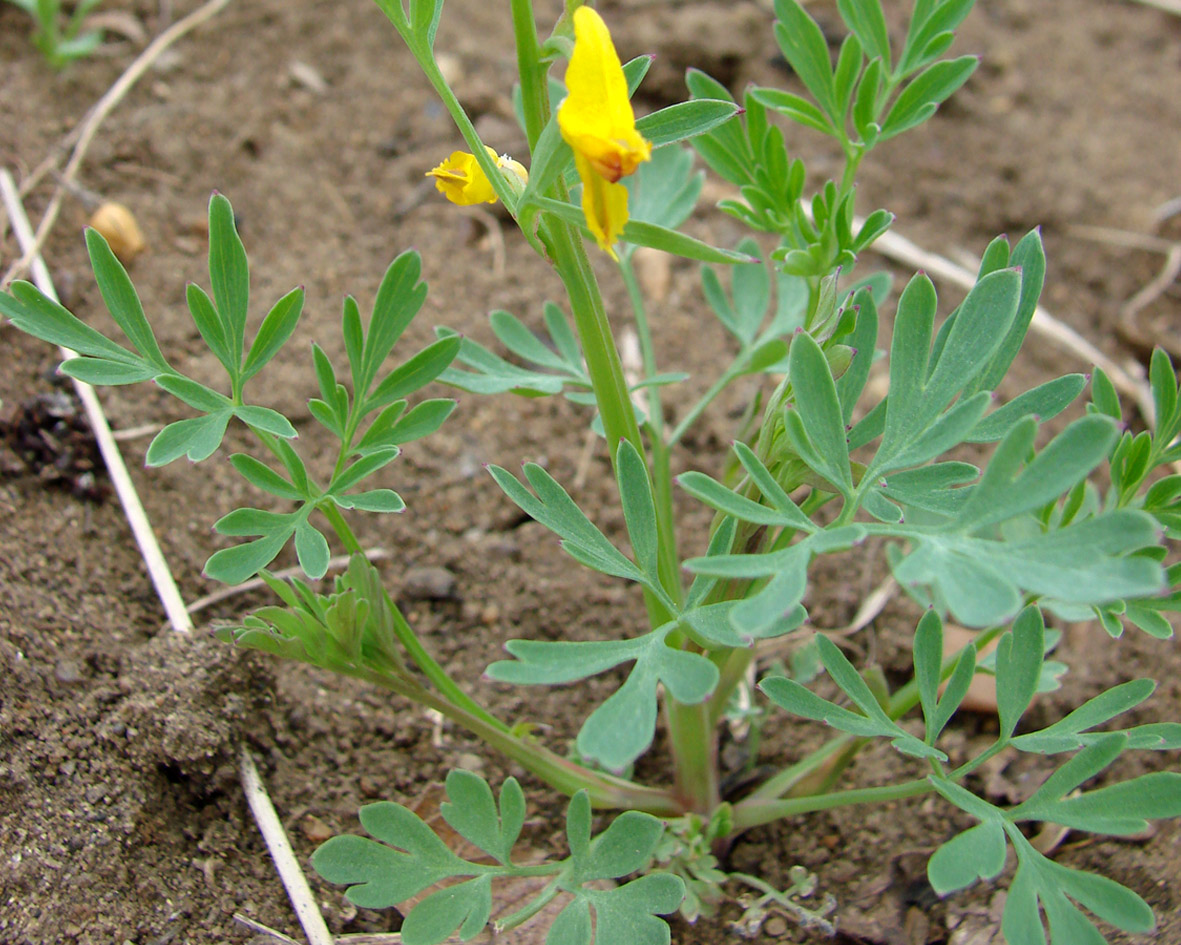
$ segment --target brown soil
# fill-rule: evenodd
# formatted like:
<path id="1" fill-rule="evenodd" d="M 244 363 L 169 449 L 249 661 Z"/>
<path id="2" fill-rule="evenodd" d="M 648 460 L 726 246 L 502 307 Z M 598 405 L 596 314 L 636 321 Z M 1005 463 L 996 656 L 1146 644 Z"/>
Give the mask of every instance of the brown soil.
<path id="1" fill-rule="evenodd" d="M 297 937 L 301 933 L 243 801 L 234 763 L 240 742 L 250 742 L 301 858 L 329 831 L 356 829 L 356 807 L 375 798 L 414 799 L 455 764 L 481 769 L 495 783 L 514 770 L 467 735 L 385 695 L 307 668 L 237 653 L 199 632 L 185 639 L 168 630 L 117 503 L 78 485 L 88 454 L 73 450 L 69 470 L 40 476 L 6 453 L 0 492 L 0 943 L 208 943 L 245 940 L 235 912 Z M 296 420 L 311 456 L 328 448 L 303 406 L 314 387 L 306 350 L 313 337 L 339 355 L 336 308 L 348 291 L 369 300 L 388 260 L 411 245 L 422 253 L 432 296 L 403 350 L 414 350 L 438 321 L 487 341 L 486 311 L 502 307 L 534 321 L 557 281 L 504 221 L 446 205 L 421 176 L 459 141 L 380 13 L 369 1 L 236 3 L 169 53 L 105 123 L 78 180 L 87 193 L 124 202 L 137 215 L 151 248 L 131 269 L 161 343 L 192 376 L 215 382 L 218 373 L 183 309 L 184 281 L 204 281 L 202 217 L 212 188 L 232 198 L 254 267 L 254 297 L 260 305 L 302 282 L 311 302 L 297 338 L 270 374 L 271 403 Z M 1043 226 L 1050 262 L 1046 305 L 1117 359 L 1133 356 L 1118 335 L 1119 307 L 1155 273 L 1159 256 L 1081 237 L 1077 224 L 1154 233 L 1153 210 L 1177 194 L 1181 20 L 1134 3 L 994 0 L 970 15 L 956 49 L 980 53 L 984 64 L 963 92 L 927 126 L 874 152 L 864 170 L 860 209 L 883 204 L 898 213 L 900 231 L 935 249 L 980 251 L 993 235 Z M 464 397 L 445 430 L 388 469 L 411 511 L 363 525 L 363 541 L 397 551 L 381 568 L 435 655 L 474 681 L 510 637 L 597 637 L 638 627 L 637 595 L 570 566 L 546 532 L 519 517 L 480 467 L 540 459 L 566 484 L 590 463 L 577 497 L 611 533 L 622 527 L 604 482 L 602 450 L 585 459 L 584 416 L 558 401 Z M 834 894 L 844 942 L 994 942 L 1000 898 L 991 888 L 936 904 L 922 885 L 924 858 L 960 822 L 941 801 L 920 799 L 879 809 L 816 814 L 751 832 L 734 847 L 731 866 L 781 884 L 796 862 L 817 871 L 820 892 Z M 606 6 L 623 54 L 657 53 L 645 107 L 681 97 L 683 67 L 701 65 L 740 89 L 748 80 L 787 83 L 760 3 L 627 2 Z M 0 162 L 23 169 L 38 164 L 137 52 L 117 35 L 99 56 L 52 75 L 26 40 L 27 19 L 13 6 L 0 3 Z M 211 591 L 200 566 L 221 543 L 209 524 L 248 494 L 221 454 L 199 472 L 185 462 L 144 473 L 144 437 L 124 444 L 143 498 L 187 600 Z M 497 149 L 521 153 L 508 95 L 513 67 L 507 5 L 451 0 L 439 34 L 461 97 Z M 1073 667 L 1063 690 L 1038 709 L 1047 719 L 1112 683 L 1148 674 L 1162 682 L 1142 719 L 1176 718 L 1181 662 L 1173 645 L 1081 627 L 1067 636 L 1061 654 Z M 1181 832 L 1168 822 L 1137 843 L 1069 837 L 1059 855 L 1069 864 L 1098 867 L 1148 898 L 1162 924 L 1156 941 L 1181 943 Z M 695 266 L 674 261 L 670 291 L 655 315 L 661 362 L 696 372 L 690 390 L 705 386 L 720 337 L 699 299 Z M 89 198 L 71 199 L 46 251 L 61 293 L 82 317 L 108 328 L 79 237 Z M 577 731 L 572 698 L 594 703 L 608 691 L 602 680 L 566 690 L 515 692 L 477 681 L 476 687 L 505 717 L 543 719 L 557 748 Z M 50 348 L 0 327 L 0 396 L 7 411 L 58 389 Z M 821 572 L 810 604 L 818 626 L 841 626 L 882 574 L 880 567 L 849 561 Z M 124 430 L 179 416 L 158 392 L 118 388 L 101 395 L 114 425 Z M 857 640 L 889 669 L 902 669 L 913 613 L 900 601 Z M 716 468 L 730 437 L 727 414 L 749 390 L 737 390 L 675 458 L 682 467 Z M 1008 390 L 1085 366 L 1036 338 L 1019 360 Z M 311 877 L 335 931 L 391 930 L 397 915 L 359 911 Z M 987 789 L 1001 799 L 1027 794 L 1039 768 L 1016 762 L 989 770 Z M 560 848 L 559 799 L 527 779 L 538 819 L 537 842 Z M 909 773 L 886 749 L 865 752 L 849 776 L 860 784 Z M 678 945 L 715 945 L 734 936 L 723 917 L 673 928 Z M 833 150 L 804 133 L 790 138 L 816 177 L 835 166 Z M 801 746 L 778 716 L 764 737 L 767 760 L 796 758 Z M 739 234 L 731 219 L 709 210 L 692 224 L 695 234 L 730 246 Z M 113 0 L 105 4 L 156 31 L 169 4 Z M 448 568 L 455 592 L 435 601 L 413 591 L 423 568 Z M 758 940 L 804 941 L 811 934 L 773 918 Z M 1178 297 L 1166 294 L 1145 313 L 1148 325 L 1177 318 Z M 231 619 L 261 599 L 235 598 L 201 617 Z M 1121 777 L 1172 762 L 1154 755 L 1122 761 Z M 687 538 L 699 542 L 706 517 L 687 506 Z M 626 311 L 620 284 L 604 269 L 609 305 Z M 984 724 L 955 733 L 966 750 L 986 735 Z M 826 28 L 837 24 L 834 3 L 811 4 Z M 300 80 L 300 63 L 320 74 L 322 89 Z M 49 197 L 44 186 L 28 202 L 35 217 Z"/>

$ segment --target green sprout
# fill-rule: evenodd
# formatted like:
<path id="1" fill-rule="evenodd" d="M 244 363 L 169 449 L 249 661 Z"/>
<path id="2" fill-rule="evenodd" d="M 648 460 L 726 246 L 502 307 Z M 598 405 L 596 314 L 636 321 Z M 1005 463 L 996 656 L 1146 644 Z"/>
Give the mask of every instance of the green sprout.
<path id="1" fill-rule="evenodd" d="M 75 60 L 87 57 L 95 51 L 102 41 L 103 35 L 100 30 L 83 30 L 87 16 L 98 6 L 101 0 L 80 0 L 70 13 L 65 13 L 61 0 L 7 0 L 26 12 L 35 22 L 31 40 L 53 69 L 60 69 Z"/>

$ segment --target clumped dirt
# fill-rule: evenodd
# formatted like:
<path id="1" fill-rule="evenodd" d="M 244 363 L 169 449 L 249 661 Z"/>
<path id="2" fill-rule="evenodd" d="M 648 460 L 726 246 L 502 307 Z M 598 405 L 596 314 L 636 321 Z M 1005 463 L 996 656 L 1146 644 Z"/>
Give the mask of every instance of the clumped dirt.
<path id="1" fill-rule="evenodd" d="M 561 849 L 557 799 L 460 731 L 381 693 L 314 670 L 238 653 L 208 637 L 212 621 L 233 619 L 264 598 L 237 597 L 202 612 L 200 630 L 187 638 L 168 630 L 121 513 L 98 477 L 93 489 L 76 487 L 92 460 L 64 417 L 52 350 L 0 325 L 0 392 L 7 429 L 0 466 L 0 943 L 213 943 L 250 939 L 235 912 L 297 938 L 301 933 L 243 801 L 236 770 L 241 745 L 252 748 L 301 858 L 332 832 L 356 829 L 356 807 L 379 797 L 412 801 L 457 764 L 499 780 L 512 772 L 530 785 L 535 843 Z M 314 386 L 307 355 L 312 338 L 339 358 L 337 305 L 351 291 L 367 304 L 389 259 L 410 246 L 421 251 L 432 296 L 401 350 L 414 351 L 440 322 L 492 344 L 485 313 L 503 307 L 536 325 L 543 300 L 560 296 L 555 278 L 496 214 L 456 212 L 421 176 L 459 141 L 376 7 L 366 0 L 236 3 L 173 49 L 104 123 L 45 253 L 65 301 L 95 326 L 112 328 L 91 279 L 78 231 L 99 197 L 128 205 L 150 244 L 131 269 L 161 344 L 190 375 L 216 384 L 219 372 L 184 311 L 184 282 L 204 280 L 204 205 L 212 188 L 231 197 L 253 264 L 253 299 L 260 308 L 298 283 L 308 287 L 309 309 L 293 343 L 268 374 L 264 400 L 294 418 L 312 464 L 328 462 L 328 445 L 305 410 Z M 955 48 L 984 57 L 976 77 L 928 126 L 882 147 L 865 162 L 858 208 L 895 210 L 900 232 L 944 253 L 979 252 L 991 237 L 1042 225 L 1050 261 L 1045 305 L 1110 355 L 1126 363 L 1144 355 L 1120 309 L 1159 270 L 1161 255 L 1078 229 L 1090 225 L 1176 240 L 1178 224 L 1153 217 L 1176 194 L 1181 20 L 1137 3 L 995 0 L 972 13 Z M 638 630 L 642 607 L 634 591 L 571 567 L 541 527 L 523 520 L 480 469 L 483 463 L 544 462 L 612 536 L 623 526 L 610 501 L 604 452 L 585 436 L 585 416 L 565 402 L 461 397 L 459 410 L 440 435 L 408 449 L 385 477 L 410 503 L 407 514 L 364 524 L 362 541 L 395 552 L 380 568 L 430 649 L 509 719 L 545 722 L 545 738 L 562 748 L 611 680 L 561 690 L 511 691 L 479 680 L 510 637 L 590 639 Z M 872 810 L 852 809 L 794 818 L 740 838 L 729 865 L 784 886 L 795 863 L 815 871 L 847 943 L 992 943 L 1004 894 L 988 888 L 940 904 L 923 881 L 925 856 L 962 824 L 940 801 L 924 798 Z M 658 55 L 640 102 L 645 109 L 682 98 L 684 67 L 703 66 L 739 91 L 749 81 L 791 86 L 760 2 L 604 3 L 623 55 Z M 27 18 L 7 3 L 0 8 L 0 162 L 23 173 L 49 153 L 138 51 L 117 29 L 100 55 L 53 75 L 27 42 Z M 198 472 L 185 461 L 145 473 L 145 435 L 123 441 L 148 511 L 187 600 L 210 592 L 201 564 L 222 543 L 209 524 L 250 495 L 225 461 L 236 440 Z M 506 5 L 450 0 L 437 40 L 460 97 L 498 151 L 522 152 L 511 110 L 511 34 Z M 1088 625 L 1070 630 L 1058 655 L 1072 666 L 1064 687 L 1036 709 L 1047 721 L 1106 686 L 1145 674 L 1162 684 L 1137 721 L 1176 718 L 1181 664 L 1174 646 L 1132 634 L 1117 642 Z M 1160 942 L 1181 942 L 1181 831 L 1168 822 L 1133 842 L 1067 836 L 1061 861 L 1104 871 L 1143 894 L 1158 912 Z M 676 261 L 654 321 L 661 364 L 693 372 L 683 404 L 708 384 L 722 337 L 699 298 L 696 266 Z M 818 572 L 809 605 L 818 627 L 841 627 L 883 575 L 880 565 L 845 559 Z M 903 671 L 914 610 L 899 600 L 852 642 L 891 673 Z M 716 470 L 749 387 L 739 386 L 674 458 L 680 466 Z M 117 387 L 101 394 L 115 428 L 156 427 L 180 415 L 158 391 Z M 1042 770 L 1029 758 L 1006 758 L 980 772 L 977 787 L 1006 802 L 1028 796 Z M 1001 395 L 1086 365 L 1034 337 Z M 334 931 L 393 931 L 397 914 L 359 911 L 312 875 Z M 103 8 L 155 32 L 196 5 L 113 0 Z M 732 939 L 733 904 L 717 918 L 673 926 L 677 945 L 715 945 Z M 764 735 L 763 759 L 788 762 L 815 741 L 773 716 Z M 851 784 L 914 776 L 888 749 L 869 749 L 852 768 Z M 1176 332 L 1175 287 L 1140 311 L 1133 329 Z M 793 130 L 789 141 L 818 178 L 837 166 L 827 143 Z M 728 246 L 740 235 L 734 221 L 706 207 L 691 231 Z M 772 916 L 757 941 L 809 941 L 815 934 Z M 951 752 L 967 753 L 989 737 L 987 719 L 956 730 Z M 65 452 L 28 454 L 30 416 Z M 686 548 L 699 546 L 708 518 L 686 502 Z M 1121 760 L 1120 778 L 1176 762 L 1156 755 Z M 608 303 L 624 325 L 625 291 L 604 266 Z M 840 39 L 835 3 L 809 4 L 834 41 Z M 47 183 L 27 200 L 35 219 L 50 196 Z M 901 36 L 905 4 L 888 2 L 893 30 Z M 4 266 L 16 253 L 4 231 Z"/>

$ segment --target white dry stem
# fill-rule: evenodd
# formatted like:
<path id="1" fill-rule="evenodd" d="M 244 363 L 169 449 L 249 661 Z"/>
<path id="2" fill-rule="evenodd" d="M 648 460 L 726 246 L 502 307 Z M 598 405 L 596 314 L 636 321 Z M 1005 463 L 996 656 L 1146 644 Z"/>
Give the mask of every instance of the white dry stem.
<path id="1" fill-rule="evenodd" d="M 1167 13 L 1181 16 L 1181 0 L 1133 0 L 1136 2 L 1149 6 Z"/>
<path id="2" fill-rule="evenodd" d="M 103 458 L 154 586 L 172 626 L 178 631 L 189 632 L 193 625 L 175 581 L 161 550 L 93 387 L 75 379 L 73 383 L 77 395 L 83 404 Z M 33 234 L 11 174 L 5 169 L 0 169 L 0 193 L 18 242 L 29 258 L 34 282 L 45 295 L 55 300 L 57 296 L 47 268 L 35 246 Z M 75 352 L 61 346 L 59 352 L 67 360 L 77 356 Z"/>
<path id="3" fill-rule="evenodd" d="M 144 73 L 166 49 L 191 30 L 214 16 L 228 4 L 231 0 L 210 0 L 206 4 L 165 30 L 151 42 L 89 111 L 71 137 L 76 139 L 70 158 L 36 231 L 35 239 L 27 247 L 22 244 L 23 255 L 6 272 L 0 280 L 0 286 L 6 285 L 27 271 L 41 250 L 58 216 L 63 199 L 78 172 L 87 151 L 100 125 Z M 53 168 L 57 160 L 52 157 L 42 163 L 34 175 L 41 175 Z"/>
<path id="4" fill-rule="evenodd" d="M 326 924 L 302 869 L 266 790 L 249 749 L 243 747 L 240 758 L 240 776 L 245 796 L 310 945 L 335 945 L 333 937 Z"/>

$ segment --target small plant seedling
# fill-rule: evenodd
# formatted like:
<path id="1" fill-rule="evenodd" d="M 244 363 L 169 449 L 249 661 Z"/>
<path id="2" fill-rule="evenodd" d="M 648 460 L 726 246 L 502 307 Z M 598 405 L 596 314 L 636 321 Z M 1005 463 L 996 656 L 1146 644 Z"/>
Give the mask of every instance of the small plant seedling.
<path id="1" fill-rule="evenodd" d="M 101 0 L 79 0 L 70 13 L 66 13 L 60 0 L 7 0 L 27 13 L 35 22 L 32 38 L 33 43 L 53 69 L 60 69 L 75 60 L 87 57 L 101 44 L 103 37 L 101 30 L 84 30 L 86 17 L 98 6 Z"/>
<path id="2" fill-rule="evenodd" d="M 1043 726 L 1027 710 L 1070 666 L 1046 660 L 1062 623 L 1089 623 L 1095 646 L 1131 630 L 1166 640 L 1181 602 L 1181 568 L 1172 552 L 1181 532 L 1181 400 L 1175 368 L 1161 349 L 1150 360 L 1155 427 L 1133 434 L 1107 376 L 1077 374 L 1054 378 L 1001 402 L 997 397 L 1036 311 L 1047 267 L 1039 232 L 986 246 L 974 288 L 949 308 L 923 273 L 900 288 L 884 352 L 889 392 L 874 396 L 868 382 L 892 280 L 854 269 L 894 219 L 886 209 L 855 215 L 857 169 L 875 146 L 922 124 L 974 73 L 975 56 L 947 56 L 973 0 L 915 0 L 904 36 L 892 36 L 881 0 L 837 0 L 847 32 L 836 51 L 799 0 L 775 0 L 775 37 L 799 83 L 791 90 L 751 87 L 739 103 L 719 81 L 690 69 L 687 100 L 637 118 L 630 101 L 651 60 L 620 61 L 604 18 L 573 0 L 543 39 L 530 0 L 510 0 L 520 84 L 514 93 L 529 152 L 512 158 L 481 139 L 440 70 L 434 48 L 442 0 L 376 0 L 446 108 L 465 144 L 424 172 L 453 204 L 500 202 L 562 283 L 565 297 L 531 316 L 493 311 L 488 346 L 438 324 L 433 343 L 389 361 L 427 297 L 419 256 L 405 251 L 389 265 L 368 313 L 350 296 L 341 317 L 343 361 L 312 345 L 307 410 L 334 449 L 305 454 L 290 419 L 260 401 L 266 367 L 292 336 L 304 306 L 301 287 L 279 298 L 252 330 L 247 256 L 225 196 L 210 199 L 208 289 L 190 284 L 186 299 L 197 331 L 226 373 L 220 386 L 197 382 L 160 347 L 124 267 L 94 230 L 85 237 L 101 296 L 125 338 L 113 341 L 22 281 L 0 296 L 0 310 L 17 328 L 79 352 L 61 370 L 93 384 L 155 383 L 190 413 L 164 427 L 146 451 L 149 466 L 214 457 L 231 422 L 250 432 L 258 449 L 229 455 L 229 463 L 264 496 L 260 506 L 229 510 L 214 527 L 239 541 L 211 555 L 205 574 L 232 584 L 259 574 L 277 598 L 219 633 L 238 645 L 325 667 L 438 711 L 568 798 L 565 857 L 538 864 L 513 858 L 526 811 L 522 785 L 452 770 L 440 816 L 480 857 L 460 856 L 410 809 L 391 800 L 361 808 L 363 836 L 334 836 L 315 852 L 313 866 L 360 907 L 394 907 L 418 896 L 400 932 L 406 945 L 428 945 L 522 925 L 560 896 L 548 945 L 668 945 L 670 912 L 695 920 L 747 888 L 741 928 L 752 932 L 771 909 L 830 930 L 834 904 L 802 866 L 789 869 L 787 890 L 728 868 L 718 854 L 739 832 L 801 813 L 929 795 L 963 822 L 933 838 L 927 878 L 940 896 L 998 877 L 1014 862 L 1000 929 L 1009 945 L 1102 943 L 1096 919 L 1131 933 L 1152 930 L 1155 916 L 1141 895 L 1107 877 L 1061 865 L 1026 839 L 1030 823 L 1124 837 L 1181 812 L 1181 773 L 1163 770 L 1120 781 L 1107 774 L 1123 752 L 1181 749 L 1181 723 L 1122 721 L 1153 694 L 1152 679 L 1124 679 Z M 523 698 L 507 719 L 434 657 L 361 552 L 352 516 L 402 512 L 403 498 L 386 484 L 402 449 L 436 432 L 456 403 L 421 393 L 433 381 L 485 396 L 565 396 L 605 441 L 624 533 L 609 538 L 566 485 L 539 464 L 487 470 L 508 501 L 551 532 L 576 563 L 641 589 L 645 626 L 639 634 L 584 641 L 550 627 L 545 639 L 512 639 L 486 676 L 523 687 L 568 685 L 611 672 L 618 681 L 582 723 L 574 745 L 548 744 Z M 785 670 L 759 665 L 760 645 L 803 628 L 816 561 L 837 553 L 878 554 L 921 613 L 910 641 L 911 674 L 901 682 L 848 658 L 840 637 L 816 627 Z M 633 254 L 642 245 L 700 262 L 703 300 L 729 341 L 697 397 L 671 417 L 664 400 L 688 375 L 660 364 Z M 825 725 L 825 741 L 799 760 L 762 757 L 740 790 L 729 790 L 719 748 L 721 728 L 739 720 L 753 733 Z M 679 469 L 678 443 L 738 379 L 755 388 L 725 457 L 696 457 L 709 470 Z M 1047 777 L 1022 804 L 998 805 L 972 775 L 993 756 L 1018 752 L 1039 757 Z M 681 231 L 699 201 L 706 170 L 732 186 L 720 208 L 752 232 L 733 246 L 712 246 Z M 590 253 L 602 253 L 628 291 L 643 370 L 627 378 Z M 977 674 L 996 678 L 996 738 L 968 750 L 947 735 Z M 843 159 L 831 179 L 814 180 L 788 147 L 784 121 L 828 137 Z M 850 763 L 870 744 L 898 753 L 909 774 L 846 786 Z M 513 915 L 492 917 L 494 885 L 521 876 L 544 878 L 544 889 Z M 676 489 L 713 513 L 710 528 L 695 530 L 677 519 Z M 266 569 L 291 544 L 304 576 L 281 582 Z M 948 618 L 976 633 L 957 653 L 943 651 Z M 333 541 L 352 555 L 348 569 L 324 585 Z M 666 759 L 634 773 L 663 726 Z M 596 826 L 593 810 L 618 812 Z"/>

